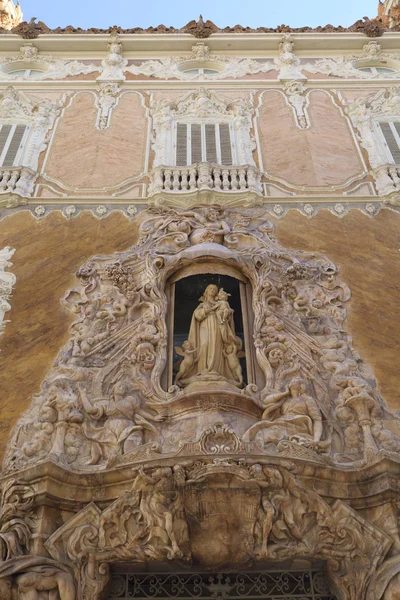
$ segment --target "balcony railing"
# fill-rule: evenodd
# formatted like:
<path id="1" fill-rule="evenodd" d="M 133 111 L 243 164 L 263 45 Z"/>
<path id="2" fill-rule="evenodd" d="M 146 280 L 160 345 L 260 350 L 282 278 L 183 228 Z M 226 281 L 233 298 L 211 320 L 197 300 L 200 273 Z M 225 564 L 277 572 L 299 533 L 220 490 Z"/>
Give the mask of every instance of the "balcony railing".
<path id="1" fill-rule="evenodd" d="M 207 163 L 199 163 L 184 167 L 172 167 L 160 166 L 154 169 L 151 175 L 151 179 L 149 189 L 149 196 L 162 192 L 189 192 L 199 190 L 211 190 L 227 192 L 236 192 L 251 191 L 261 194 L 261 175 L 257 168 L 249 165 L 239 166 L 224 166 Z"/>
<path id="2" fill-rule="evenodd" d="M 13 193 L 25 197 L 31 196 L 34 184 L 37 174 L 27 167 L 13 167 L 11 168 L 0 168 L 0 194 Z"/>
<path id="3" fill-rule="evenodd" d="M 387 165 L 382 165 L 376 168 L 372 171 L 375 181 L 378 193 L 381 195 L 386 195 L 400 190 L 400 165 L 386 164 Z"/>

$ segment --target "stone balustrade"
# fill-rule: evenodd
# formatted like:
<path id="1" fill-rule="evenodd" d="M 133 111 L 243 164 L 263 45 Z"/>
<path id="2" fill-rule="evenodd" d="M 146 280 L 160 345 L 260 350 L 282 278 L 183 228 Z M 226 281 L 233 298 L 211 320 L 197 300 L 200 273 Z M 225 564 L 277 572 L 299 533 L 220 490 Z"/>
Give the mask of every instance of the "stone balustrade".
<path id="1" fill-rule="evenodd" d="M 208 163 L 199 163 L 184 167 L 172 167 L 160 166 L 154 169 L 151 175 L 151 179 L 149 189 L 149 196 L 162 192 L 188 192 L 197 190 L 210 189 L 217 191 L 230 192 L 236 192 L 251 191 L 261 194 L 261 175 L 257 168 L 249 165 L 239 166 L 224 166 Z"/>
<path id="2" fill-rule="evenodd" d="M 33 188 L 37 175 L 34 171 L 26 167 L 13 167 L 11 168 L 0 168 L 0 194 L 13 193 L 25 197 L 30 197 L 33 191 Z"/>
<path id="3" fill-rule="evenodd" d="M 374 177 L 377 190 L 380 195 L 386 195 L 400 190 L 400 165 L 386 164 L 387 165 L 382 165 L 373 170 L 372 173 Z"/>

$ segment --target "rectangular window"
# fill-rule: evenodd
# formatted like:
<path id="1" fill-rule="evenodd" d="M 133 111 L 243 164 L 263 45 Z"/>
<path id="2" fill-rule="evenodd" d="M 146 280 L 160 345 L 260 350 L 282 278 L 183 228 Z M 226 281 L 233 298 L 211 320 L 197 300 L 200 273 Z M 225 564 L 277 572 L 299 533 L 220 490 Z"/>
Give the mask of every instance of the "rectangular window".
<path id="1" fill-rule="evenodd" d="M 195 124 L 177 123 L 176 152 L 176 166 L 188 166 L 195 163 L 206 162 L 229 166 L 233 164 L 232 155 L 232 144 L 230 127 L 228 123 L 211 123 Z"/>
<path id="2" fill-rule="evenodd" d="M 387 122 L 381 122 L 379 125 L 385 140 L 393 161 L 396 164 L 400 164 L 400 122 L 389 121 Z"/>
<path id="3" fill-rule="evenodd" d="M 5 124 L 0 126 L 0 167 L 10 167 L 17 166 L 20 157 L 25 135 L 29 127 L 25 125 L 17 125 Z"/>

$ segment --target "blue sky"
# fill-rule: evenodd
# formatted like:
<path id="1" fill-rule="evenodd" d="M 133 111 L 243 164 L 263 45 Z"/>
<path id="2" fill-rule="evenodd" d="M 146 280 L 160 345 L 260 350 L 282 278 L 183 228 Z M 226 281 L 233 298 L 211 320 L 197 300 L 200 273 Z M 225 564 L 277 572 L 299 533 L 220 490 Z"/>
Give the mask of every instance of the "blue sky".
<path id="1" fill-rule="evenodd" d="M 252 27 L 263 26 L 274 27 L 282 23 L 295 27 L 307 25 L 315 26 L 328 24 L 348 26 L 363 16 L 374 17 L 377 13 L 378 0 L 336 0 L 332 2 L 325 0 L 113 0 L 49 0 L 20 0 L 25 21 L 35 16 L 51 27 L 72 25 L 84 28 L 93 27 L 107 28 L 112 25 L 119 25 L 126 28 L 137 26 L 146 27 L 162 23 L 169 26 L 181 27 L 189 21 L 198 17 L 201 12 L 205 19 L 210 19 L 221 27 L 238 23 Z"/>

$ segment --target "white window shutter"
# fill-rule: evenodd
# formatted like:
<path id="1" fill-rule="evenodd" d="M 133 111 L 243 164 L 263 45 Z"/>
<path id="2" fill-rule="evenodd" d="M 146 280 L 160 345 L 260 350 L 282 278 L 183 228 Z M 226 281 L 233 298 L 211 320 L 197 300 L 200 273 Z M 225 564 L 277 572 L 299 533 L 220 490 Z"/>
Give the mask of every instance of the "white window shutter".
<path id="1" fill-rule="evenodd" d="M 217 157 L 216 134 L 216 124 L 206 124 L 205 127 L 206 151 L 206 158 L 207 162 L 217 163 Z"/>
<path id="2" fill-rule="evenodd" d="M 199 124 L 191 124 L 191 147 L 192 163 L 197 163 L 202 162 L 202 146 L 201 125 Z"/>
<path id="3" fill-rule="evenodd" d="M 393 159 L 396 164 L 400 164 L 400 147 L 392 130 L 391 123 L 389 122 L 381 122 L 380 127 Z M 394 123 L 395 131 L 400 134 L 400 123 Z"/>
<path id="4" fill-rule="evenodd" d="M 187 166 L 187 124 L 177 123 L 177 132 L 176 155 L 176 166 Z"/>
<path id="5" fill-rule="evenodd" d="M 14 166 L 14 163 L 19 149 L 26 129 L 26 125 L 17 125 L 6 153 L 5 157 L 3 161 L 3 167 L 10 167 Z"/>
<path id="6" fill-rule="evenodd" d="M 12 126 L 10 125 L 2 125 L 0 131 L 0 157 L 3 152 L 12 128 Z"/>
<path id="7" fill-rule="evenodd" d="M 219 124 L 220 137 L 221 151 L 221 157 L 222 165 L 228 165 L 226 166 L 232 165 L 232 152 L 230 132 L 229 124 Z"/>

